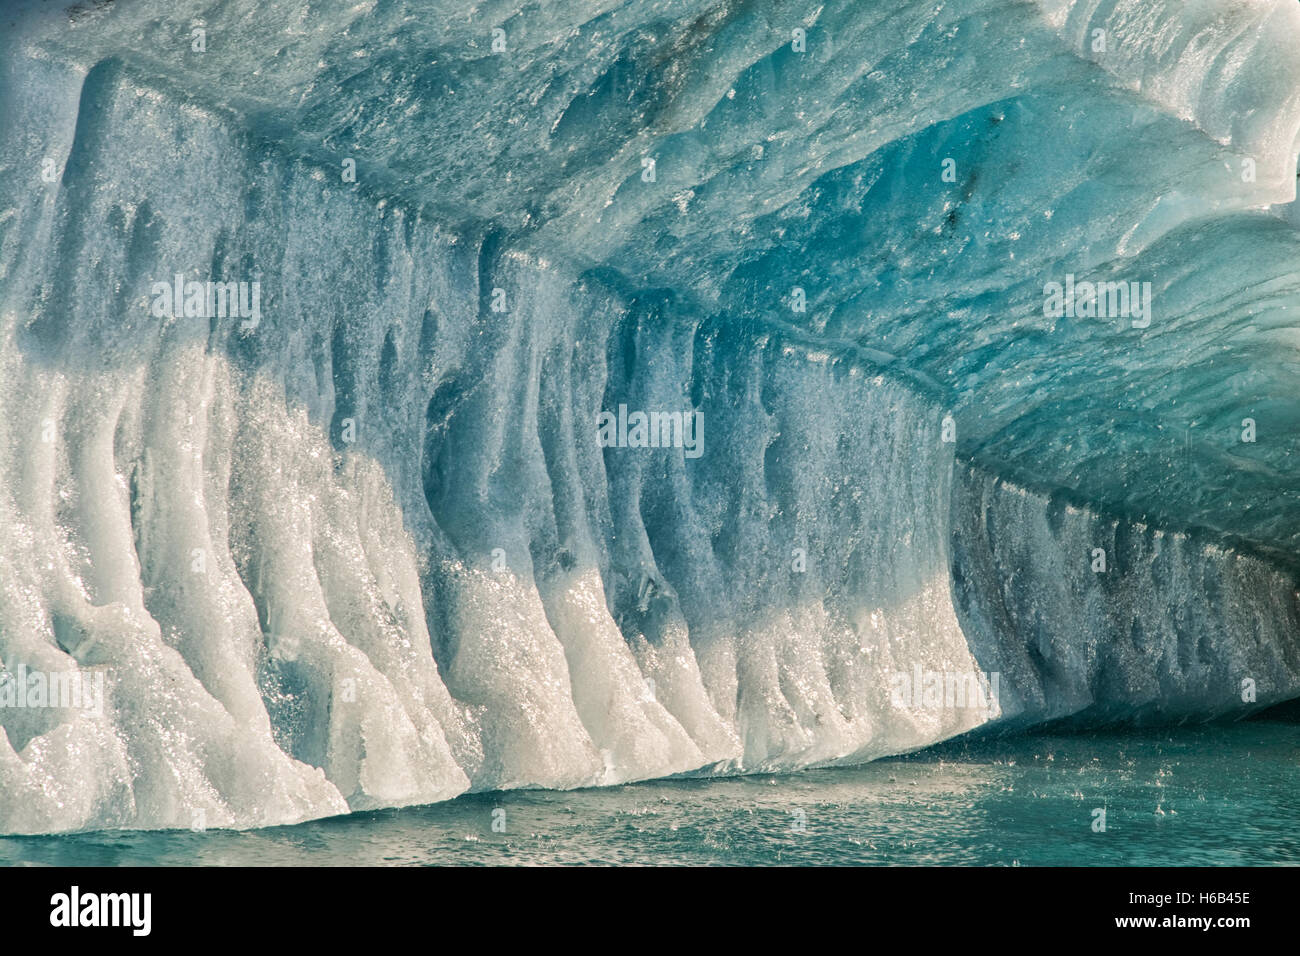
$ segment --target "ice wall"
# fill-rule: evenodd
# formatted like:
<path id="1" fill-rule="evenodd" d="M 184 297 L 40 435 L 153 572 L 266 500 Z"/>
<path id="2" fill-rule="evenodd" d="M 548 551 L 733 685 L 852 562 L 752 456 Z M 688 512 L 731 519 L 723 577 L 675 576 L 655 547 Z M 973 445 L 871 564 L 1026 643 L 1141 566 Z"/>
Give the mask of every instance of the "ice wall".
<path id="1" fill-rule="evenodd" d="M 986 718 L 961 711 L 906 712 L 888 705 L 888 674 L 914 663 L 948 671 L 973 665 L 948 595 L 946 522 L 951 446 L 939 440 L 940 407 L 859 358 L 676 312 L 671 296 L 626 300 L 595 282 L 577 283 L 484 241 L 450 236 L 416 213 L 333 188 L 309 165 L 273 165 L 201 111 L 177 111 L 109 63 L 86 77 L 64 180 L 23 215 L 34 234 L 7 259 L 31 311 L 4 311 L 4 649 L 5 666 L 104 672 L 109 689 L 103 711 L 5 709 L 4 830 L 24 832 L 95 826 L 250 826 L 366 807 L 440 800 L 470 786 L 579 786 L 696 770 L 777 768 L 876 756 L 938 740 Z M 252 258 L 265 282 L 260 323 L 153 316 L 153 278 L 227 272 Z M 706 453 L 597 446 L 596 413 L 619 406 L 702 411 Z M 179 146 L 188 176 L 183 190 L 160 191 L 149 164 Z M 490 309 L 495 288 L 505 289 L 505 311 Z M 128 169 L 106 190 L 101 175 Z"/>
<path id="2" fill-rule="evenodd" d="M 295 7 L 280 26 L 247 4 L 93 7 L 9 34 L 0 69 L 0 660 L 5 668 L 103 678 L 102 708 L 0 707 L 0 833 L 111 827 L 261 826 L 500 787 L 597 785 L 679 773 L 793 769 L 906 752 L 993 721 L 1184 719 L 1247 711 L 1241 681 L 1250 679 L 1261 705 L 1300 694 L 1287 439 L 1247 449 L 1185 437 L 1196 426 L 1221 438 L 1253 407 L 1276 437 L 1294 417 L 1289 224 L 1249 208 L 1292 195 L 1291 100 L 1271 99 L 1248 128 L 1223 123 L 1247 109 L 1225 93 L 1185 94 L 1174 53 L 1143 78 L 1073 47 L 1095 21 L 1113 32 L 1131 63 L 1145 62 L 1136 20 L 1078 13 L 1041 20 L 1031 4 L 914 5 L 654 7 L 487 9 L 469 25 L 395 5 Z M 1175 309 L 1149 333 L 1038 321 L 1037 287 L 1066 269 L 1127 271 L 1135 260 Z M 701 414 L 701 450 L 600 446 L 596 416 L 620 407 Z M 153 284 L 182 277 L 261 283 L 258 317 L 158 316 Z M 998 673 L 995 707 L 903 706 L 890 693 L 898 674 Z M 1232 45 L 1253 70 L 1282 55 L 1259 38 L 1293 28 L 1289 13 L 1257 8 Z M 507 23 L 514 72 L 457 49 Z M 208 26 L 215 56 L 196 60 L 185 45 L 194 18 Z M 806 29 L 815 55 L 794 60 L 789 24 Z M 455 95 L 490 112 L 486 129 L 450 103 Z M 647 148 L 658 157 L 657 192 L 640 175 Z M 1047 130 L 1063 148 L 1026 162 Z M 339 177 L 343 155 L 359 159 L 357 183 Z M 1236 175 L 1247 154 L 1261 159 L 1255 181 Z M 938 177 L 946 156 L 963 172 L 954 185 Z"/>

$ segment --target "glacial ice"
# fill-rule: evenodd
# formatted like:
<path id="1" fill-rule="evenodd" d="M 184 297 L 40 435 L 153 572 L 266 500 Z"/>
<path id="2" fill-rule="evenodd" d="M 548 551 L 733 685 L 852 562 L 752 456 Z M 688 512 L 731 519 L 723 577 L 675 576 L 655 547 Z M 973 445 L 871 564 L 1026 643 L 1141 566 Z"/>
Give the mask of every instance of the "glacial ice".
<path id="1" fill-rule="evenodd" d="M 535 2 L 84 0 L 76 5 L 19 3 L 0 13 L 0 666 L 105 675 L 103 708 L 0 708 L 0 833 L 119 827 L 252 827 L 446 799 L 469 789 L 602 785 L 674 774 L 785 770 L 896 755 L 971 730 L 1057 720 L 1198 720 L 1300 696 L 1297 377 L 1295 172 L 1300 124 L 1300 8 L 1292 0 L 839 2 Z M 1152 324 L 1043 315 L 1042 288 L 1069 275 L 1152 283 Z M 598 446 L 596 415 L 619 407 L 702 412 L 706 453 Z M 187 279 L 260 282 L 261 321 L 154 315 L 153 284 Z M 890 677 L 917 669 L 998 673 L 995 710 L 896 707 Z"/>

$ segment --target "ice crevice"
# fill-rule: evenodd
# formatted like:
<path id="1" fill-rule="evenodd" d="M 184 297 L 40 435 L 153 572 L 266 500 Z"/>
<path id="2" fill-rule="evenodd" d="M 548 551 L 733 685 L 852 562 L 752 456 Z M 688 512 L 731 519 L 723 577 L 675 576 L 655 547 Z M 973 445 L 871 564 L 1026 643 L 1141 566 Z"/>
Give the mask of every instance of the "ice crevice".
<path id="1" fill-rule="evenodd" d="M 32 183 L 53 156 L 58 181 L 0 193 L 0 666 L 102 679 L 102 707 L 0 707 L 0 833 L 117 827 L 253 827 L 448 799 L 467 790 L 605 785 L 676 774 L 774 771 L 874 760 L 972 731 L 1058 720 L 1135 722 L 1213 718 L 1300 696 L 1294 509 L 1284 439 L 1250 450 L 1186 436 L 1225 433 L 1246 411 L 1279 430 L 1295 414 L 1283 349 L 1292 349 L 1294 230 L 1257 207 L 1293 198 L 1298 82 L 1238 123 L 1251 72 L 1279 62 L 1269 34 L 1300 35 L 1294 6 L 1247 4 L 1239 16 L 1144 8 L 1160 29 L 1141 35 L 1137 4 L 1047 5 L 1044 21 L 994 17 L 1032 4 L 829 5 L 807 22 L 785 5 L 683 5 L 669 19 L 635 3 L 570 14 L 528 7 L 512 80 L 478 50 L 479 76 L 376 52 L 403 5 L 325 6 L 339 29 L 278 36 L 240 2 L 212 23 L 214 60 L 194 63 L 184 90 L 166 42 L 199 4 L 145 18 L 120 6 L 11 41 L 0 65 L 0 181 Z M 1177 314 L 1144 333 L 1035 318 L 1043 279 L 1074 270 L 1147 274 Z M 175 276 L 261 281 L 257 322 L 155 315 L 152 287 Z M 700 413 L 702 450 L 600 447 L 596 416 L 619 408 Z M 536 125 L 488 146 L 429 113 L 462 74 L 489 111 L 537 95 Z M 899 674 L 997 674 L 991 708 L 900 706 L 890 693 Z M 217 43 L 224 22 L 266 67 L 260 95 Z M 448 20 L 409 28 L 443 56 L 467 38 Z M 1072 83 L 1108 128 L 1087 130 L 1056 107 Z M 962 175 L 953 188 L 919 189 L 907 169 L 937 170 L 950 154 Z M 1069 49 L 1108 28 L 1120 58 L 1097 64 Z M 1159 139 L 1137 158 L 1104 143 L 1115 128 Z M 317 70 L 348 42 L 370 51 L 342 75 Z M 813 54 L 797 62 L 784 39 L 791 21 L 808 29 Z M 1029 164 L 1013 160 L 1047 133 L 1066 145 Z M 650 143 L 663 190 L 642 189 L 640 157 Z M 1002 76 L 980 76 L 978 52 L 1004 51 Z M 361 183 L 340 181 L 338 155 L 360 157 Z M 1254 182 L 1234 174 L 1244 155 L 1260 159 Z M 143 30 L 143 58 L 114 43 Z M 607 103 L 606 85 L 650 87 Z M 594 43 L 588 60 L 572 59 L 574 37 Z M 429 128 L 397 119 L 415 107 Z"/>

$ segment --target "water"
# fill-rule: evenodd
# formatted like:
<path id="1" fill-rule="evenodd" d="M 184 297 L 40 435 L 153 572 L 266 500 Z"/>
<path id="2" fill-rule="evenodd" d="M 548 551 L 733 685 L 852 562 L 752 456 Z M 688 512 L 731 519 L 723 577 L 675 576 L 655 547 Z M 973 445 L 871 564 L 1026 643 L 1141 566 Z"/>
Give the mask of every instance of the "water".
<path id="1" fill-rule="evenodd" d="M 755 865 L 789 864 L 1158 865 L 1300 864 L 1300 837 L 1293 824 L 1300 806 L 1300 725 L 1257 720 L 1224 726 L 1132 733 L 1027 736 L 973 744 L 954 743 L 926 753 L 856 767 L 714 779 L 676 779 L 566 792 L 532 790 L 477 794 L 426 807 L 378 811 L 261 830 L 190 832 L 103 831 L 56 837 L 0 839 L 0 863 L 44 865 L 311 865 L 648 864 Z M 1105 833 L 1092 829 L 1095 807 L 1107 809 Z M 493 832 L 493 813 L 505 810 L 505 833 Z"/>

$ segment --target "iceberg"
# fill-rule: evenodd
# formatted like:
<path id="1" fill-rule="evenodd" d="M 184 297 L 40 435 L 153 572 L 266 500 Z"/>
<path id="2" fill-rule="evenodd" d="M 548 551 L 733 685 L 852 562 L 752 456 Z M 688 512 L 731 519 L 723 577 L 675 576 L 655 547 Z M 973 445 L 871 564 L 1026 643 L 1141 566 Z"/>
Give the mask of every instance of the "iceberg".
<path id="1" fill-rule="evenodd" d="M 97 706 L 0 707 L 0 833 L 267 826 L 501 788 L 598 786 L 673 775 L 779 771 L 864 762 L 956 737 L 1057 721 L 1142 723 L 1232 717 L 1300 696 L 1299 262 L 1300 7 L 1291 0 L 927 1 L 644 0 L 458 4 L 437 0 L 173 0 L 15 4 L 0 14 L 0 684 L 21 675 L 74 675 L 103 688 Z"/>

